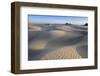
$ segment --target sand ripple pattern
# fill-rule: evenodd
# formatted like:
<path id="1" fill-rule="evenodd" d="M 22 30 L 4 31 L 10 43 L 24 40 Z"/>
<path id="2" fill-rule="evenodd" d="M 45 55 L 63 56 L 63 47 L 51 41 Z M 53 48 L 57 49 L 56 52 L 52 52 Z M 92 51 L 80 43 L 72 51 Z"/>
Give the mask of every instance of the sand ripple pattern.
<path id="1" fill-rule="evenodd" d="M 77 59 L 81 58 L 81 57 L 78 52 L 77 52 L 75 48 L 71 47 L 68 48 L 66 47 L 62 48 L 61 48 L 57 50 L 53 51 L 49 53 L 48 53 L 41 58 L 43 60 L 56 59 Z"/>
<path id="2" fill-rule="evenodd" d="M 46 60 L 63 59 L 74 59 L 87 58 L 88 56 L 88 41 L 87 38 L 88 40 L 87 32 L 88 34 L 87 29 L 88 31 L 87 26 L 80 25 L 82 26 L 76 25 L 52 25 L 54 24 L 50 25 L 42 24 L 41 25 L 39 24 L 35 24 L 33 25 L 29 25 L 28 38 L 28 60 Z"/>

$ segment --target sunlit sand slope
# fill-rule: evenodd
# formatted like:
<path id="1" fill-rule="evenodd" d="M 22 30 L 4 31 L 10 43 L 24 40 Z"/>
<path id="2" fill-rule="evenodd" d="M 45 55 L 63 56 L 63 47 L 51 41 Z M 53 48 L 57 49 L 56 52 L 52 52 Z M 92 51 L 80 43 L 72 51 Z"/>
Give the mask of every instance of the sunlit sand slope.
<path id="1" fill-rule="evenodd" d="M 87 28 L 86 26 L 72 25 L 49 25 L 51 26 L 43 24 L 42 25 L 38 24 L 40 25 L 33 25 L 29 27 L 28 36 L 28 60 L 45 60 L 62 59 L 72 59 L 87 58 L 88 56 L 88 43 L 86 42 L 88 42 L 87 38 L 88 40 L 87 33 Z"/>
<path id="2" fill-rule="evenodd" d="M 46 54 L 47 55 L 44 55 L 41 59 L 45 60 L 54 59 L 74 59 L 81 58 L 80 54 L 77 52 L 75 48 L 71 47 L 65 47 L 58 49 Z"/>

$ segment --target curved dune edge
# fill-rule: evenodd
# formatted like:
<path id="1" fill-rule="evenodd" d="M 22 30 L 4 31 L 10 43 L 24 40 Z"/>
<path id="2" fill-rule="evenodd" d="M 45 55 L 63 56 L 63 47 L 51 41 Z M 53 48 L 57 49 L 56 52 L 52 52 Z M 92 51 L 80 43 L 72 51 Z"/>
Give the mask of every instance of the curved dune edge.
<path id="1" fill-rule="evenodd" d="M 65 36 L 66 32 L 59 30 L 53 30 L 49 32 L 52 36 L 56 38 L 60 37 Z"/>
<path id="2" fill-rule="evenodd" d="M 75 48 L 69 47 L 70 48 L 66 47 L 63 47 L 65 48 L 61 48 L 57 50 L 50 52 L 42 57 L 41 59 L 44 60 L 54 59 L 52 60 L 56 59 L 78 59 L 82 57 L 78 54 L 78 53 Z"/>

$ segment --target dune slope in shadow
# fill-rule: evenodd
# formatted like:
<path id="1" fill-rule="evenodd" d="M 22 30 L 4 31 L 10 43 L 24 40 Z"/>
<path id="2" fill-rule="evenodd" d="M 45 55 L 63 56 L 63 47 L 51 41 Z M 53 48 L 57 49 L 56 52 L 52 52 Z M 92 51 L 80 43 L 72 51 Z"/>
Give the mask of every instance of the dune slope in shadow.
<path id="1" fill-rule="evenodd" d="M 87 30 L 88 30 L 86 26 L 78 25 L 53 25 L 53 24 L 49 26 L 45 25 L 47 24 L 42 25 L 38 24 L 39 25 L 31 25 L 30 29 L 29 27 L 28 36 L 28 60 L 46 60 L 63 59 L 73 59 L 88 58 L 88 50 L 87 47 L 88 49 L 87 41 L 88 43 L 87 37 L 88 33 L 87 35 Z"/>

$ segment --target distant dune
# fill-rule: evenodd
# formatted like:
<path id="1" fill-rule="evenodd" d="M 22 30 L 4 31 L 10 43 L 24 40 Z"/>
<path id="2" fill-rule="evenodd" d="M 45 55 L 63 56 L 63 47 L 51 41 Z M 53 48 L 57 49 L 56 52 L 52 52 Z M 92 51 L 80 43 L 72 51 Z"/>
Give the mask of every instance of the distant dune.
<path id="1" fill-rule="evenodd" d="M 70 27 L 71 25 L 68 26 L 68 25 L 64 26 L 60 26 L 56 27 L 56 29 L 66 31 L 71 31 L 75 28 Z"/>
<path id="2" fill-rule="evenodd" d="M 88 56 L 87 34 L 87 26 L 77 25 L 54 25 L 40 24 L 42 25 L 38 24 L 32 24 L 34 25 L 29 25 L 28 40 L 28 47 L 29 45 L 28 52 L 29 50 L 28 55 L 28 60 L 45 60 L 62 59 L 72 59 L 87 58 Z"/>
<path id="3" fill-rule="evenodd" d="M 33 26 L 29 26 L 29 31 L 42 31 L 42 28 L 39 26 L 31 25 Z"/>

